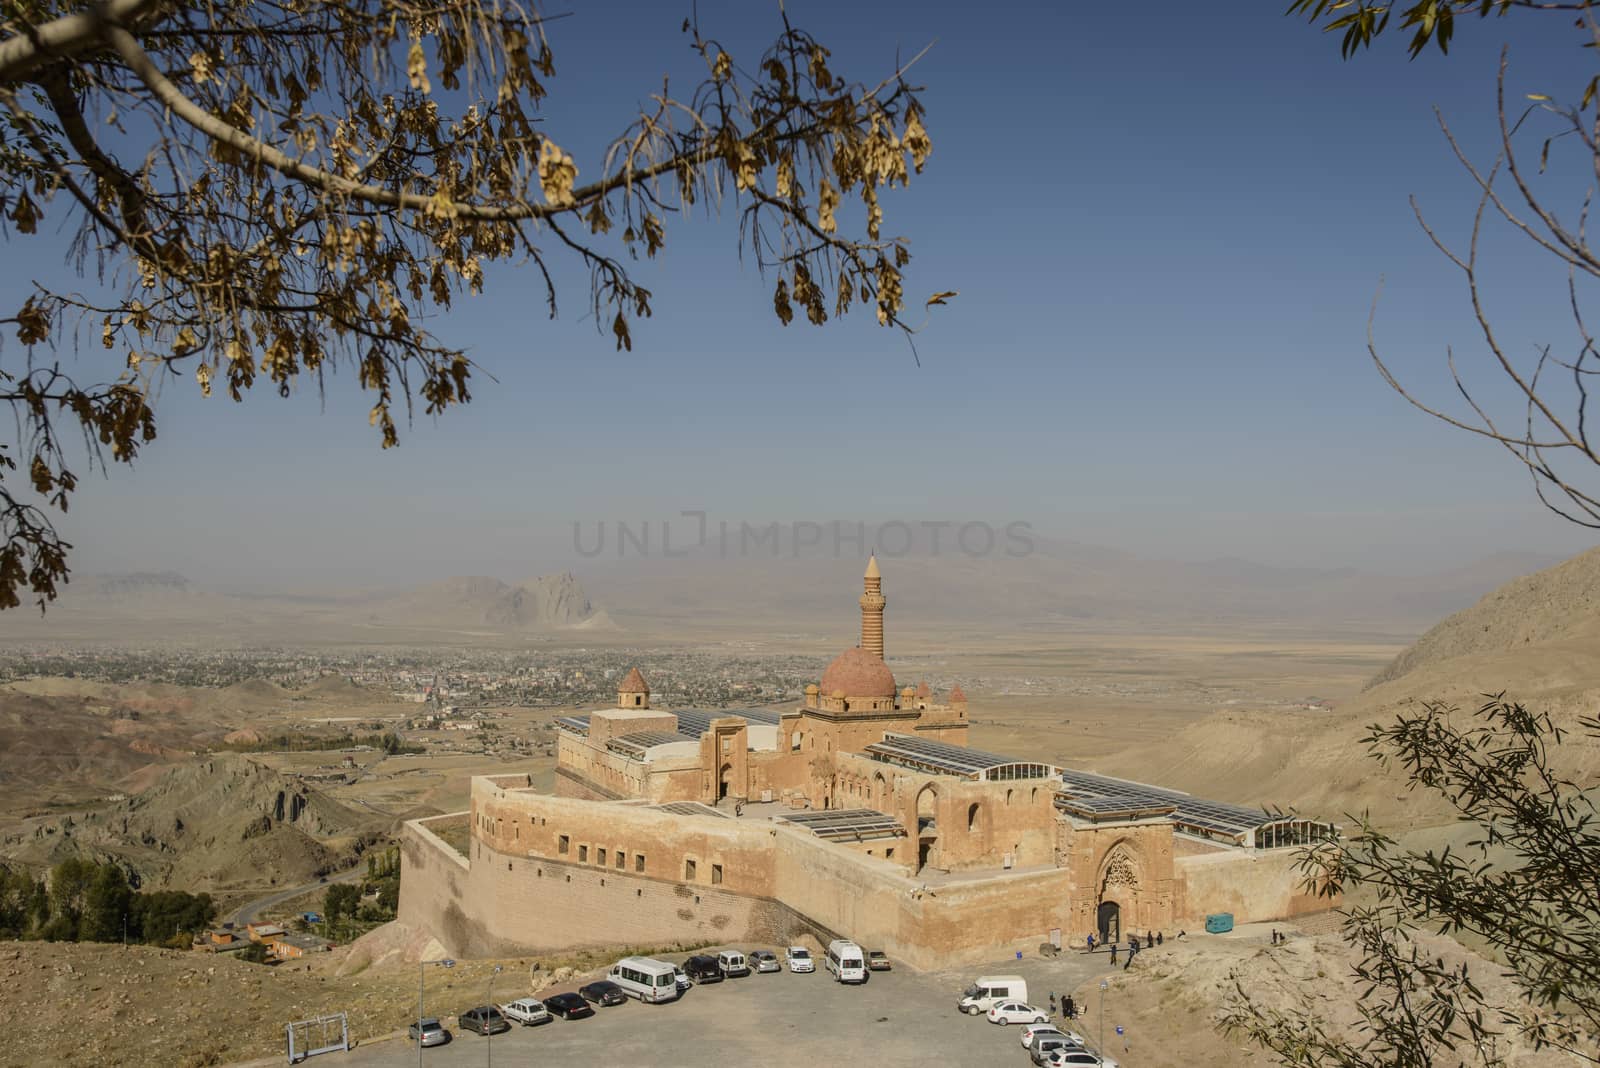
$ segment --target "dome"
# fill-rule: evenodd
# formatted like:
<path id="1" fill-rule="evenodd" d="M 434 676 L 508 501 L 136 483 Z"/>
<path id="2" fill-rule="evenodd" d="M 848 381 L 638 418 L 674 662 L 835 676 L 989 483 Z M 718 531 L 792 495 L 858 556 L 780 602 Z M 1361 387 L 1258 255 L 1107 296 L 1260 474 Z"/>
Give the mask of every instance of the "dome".
<path id="1" fill-rule="evenodd" d="M 829 664 L 821 679 L 821 689 L 828 693 L 843 693 L 847 698 L 893 698 L 896 694 L 894 677 L 883 660 L 861 648 L 855 647 L 846 650 Z"/>

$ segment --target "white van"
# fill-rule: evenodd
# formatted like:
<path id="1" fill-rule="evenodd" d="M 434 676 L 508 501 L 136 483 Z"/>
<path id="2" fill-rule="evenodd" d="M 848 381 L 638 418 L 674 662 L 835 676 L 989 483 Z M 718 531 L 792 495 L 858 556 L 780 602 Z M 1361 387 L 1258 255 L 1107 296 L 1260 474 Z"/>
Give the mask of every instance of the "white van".
<path id="1" fill-rule="evenodd" d="M 607 977 L 627 994 L 643 1002 L 657 1003 L 675 1000 L 680 996 L 676 967 L 670 963 L 646 957 L 629 957 L 619 961 L 610 970 Z"/>
<path id="2" fill-rule="evenodd" d="M 852 942 L 843 940 L 834 940 L 828 945 L 825 958 L 827 968 L 840 983 L 859 983 L 866 982 L 868 977 L 864 953 L 858 945 Z"/>
<path id="3" fill-rule="evenodd" d="M 959 1011 L 972 1015 L 984 1014 L 999 1001 L 1013 1000 L 1028 1002 L 1027 982 L 1017 975 L 1001 976 L 981 976 L 964 991 L 958 1006 Z"/>
<path id="4" fill-rule="evenodd" d="M 719 969 L 725 978 L 750 976 L 751 969 L 744 955 L 738 951 L 732 950 L 718 952 L 717 959 Z"/>

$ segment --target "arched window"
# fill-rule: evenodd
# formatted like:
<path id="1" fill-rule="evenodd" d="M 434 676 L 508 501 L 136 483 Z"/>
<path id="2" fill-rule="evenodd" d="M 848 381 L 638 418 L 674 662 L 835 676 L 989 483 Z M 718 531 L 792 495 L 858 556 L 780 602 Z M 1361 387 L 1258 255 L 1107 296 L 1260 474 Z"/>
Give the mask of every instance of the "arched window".
<path id="1" fill-rule="evenodd" d="M 1013 795 L 1014 791 L 1011 789 L 1007 789 L 1005 797 L 1005 802 L 1006 806 L 1010 806 L 1013 801 Z"/>
<path id="2" fill-rule="evenodd" d="M 967 816 L 967 828 L 969 832 L 977 831 L 980 806 L 977 802 L 970 805 Z"/>

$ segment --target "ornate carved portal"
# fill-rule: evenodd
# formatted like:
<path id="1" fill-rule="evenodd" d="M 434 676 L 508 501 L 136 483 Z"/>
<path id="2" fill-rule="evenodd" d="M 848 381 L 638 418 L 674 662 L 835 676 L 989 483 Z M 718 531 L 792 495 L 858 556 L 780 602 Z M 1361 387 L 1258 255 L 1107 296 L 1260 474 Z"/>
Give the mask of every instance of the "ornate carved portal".
<path id="1" fill-rule="evenodd" d="M 1140 914 L 1137 908 L 1141 887 L 1140 867 L 1130 852 L 1120 844 L 1110 850 L 1102 864 L 1096 904 L 1096 927 L 1102 941 L 1120 941 L 1122 934 L 1121 924 L 1126 920 L 1132 920 Z"/>

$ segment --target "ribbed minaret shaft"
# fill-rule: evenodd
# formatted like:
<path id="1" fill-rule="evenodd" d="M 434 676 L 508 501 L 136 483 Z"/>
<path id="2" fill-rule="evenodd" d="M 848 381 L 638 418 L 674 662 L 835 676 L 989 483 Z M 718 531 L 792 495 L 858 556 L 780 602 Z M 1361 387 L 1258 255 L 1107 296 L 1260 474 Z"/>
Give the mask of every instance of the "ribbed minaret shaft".
<path id="1" fill-rule="evenodd" d="M 881 591 L 881 575 L 874 555 L 870 557 L 864 578 L 864 592 L 859 601 L 862 613 L 860 646 L 880 659 L 884 659 L 884 611 L 886 600 Z"/>

